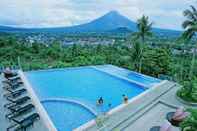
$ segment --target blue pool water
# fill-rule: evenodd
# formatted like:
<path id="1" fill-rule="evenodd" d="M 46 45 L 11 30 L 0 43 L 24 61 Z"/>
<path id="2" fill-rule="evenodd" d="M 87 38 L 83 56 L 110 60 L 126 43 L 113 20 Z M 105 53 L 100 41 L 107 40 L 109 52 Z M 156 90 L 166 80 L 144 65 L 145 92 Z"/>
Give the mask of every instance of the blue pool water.
<path id="1" fill-rule="evenodd" d="M 58 102 L 47 102 L 43 104 L 48 113 L 50 117 L 53 121 L 56 126 L 57 130 L 60 131 L 66 131 L 68 130 L 70 131 L 75 128 L 89 121 L 94 118 L 95 118 L 95 115 L 90 112 L 84 108 L 78 105 L 70 103 Z M 61 117 L 59 116 L 61 113 Z M 74 118 L 72 117 L 75 116 Z M 57 115 L 58 113 L 58 117 Z M 66 126 L 66 130 L 65 129 Z"/>
<path id="2" fill-rule="evenodd" d="M 127 95 L 130 99 L 138 95 L 146 90 L 146 89 L 141 86 L 107 73 L 96 69 L 91 67 L 85 67 L 81 68 L 76 68 L 62 69 L 41 71 L 37 71 L 27 72 L 26 75 L 29 81 L 48 114 L 58 130 L 59 131 L 70 131 L 75 128 L 76 128 L 94 118 L 95 118 L 95 114 L 86 108 L 86 107 L 90 108 L 96 112 L 106 112 L 122 103 L 122 96 L 123 94 Z M 81 106 L 77 104 L 57 101 L 42 102 L 47 99 L 70 99 L 87 106 Z M 96 102 L 102 95 L 104 102 L 103 106 L 96 106 Z M 146 76 L 142 76 L 142 78 L 138 77 L 138 81 Z M 109 70 L 110 71 L 113 67 L 110 67 Z M 133 77 L 130 78 L 133 79 Z M 151 79 L 154 80 L 154 78 Z M 108 105 L 111 104 L 111 106 Z"/>
<path id="3" fill-rule="evenodd" d="M 106 66 L 102 66 L 96 67 L 107 72 L 117 74 L 127 78 L 133 81 L 138 82 L 142 84 L 147 87 L 149 87 L 162 81 L 160 80 L 159 79 L 144 75 L 140 74 L 136 72 L 130 71 L 129 70 L 118 67 L 111 65 L 104 65 Z"/>

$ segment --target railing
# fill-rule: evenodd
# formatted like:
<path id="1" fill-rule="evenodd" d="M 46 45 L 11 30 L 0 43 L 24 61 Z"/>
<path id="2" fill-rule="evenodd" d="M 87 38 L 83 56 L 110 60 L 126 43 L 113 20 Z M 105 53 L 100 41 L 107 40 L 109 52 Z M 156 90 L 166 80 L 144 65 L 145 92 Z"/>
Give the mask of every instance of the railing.
<path id="1" fill-rule="evenodd" d="M 22 69 L 17 65 L 12 65 L 10 66 L 0 66 L 0 74 L 3 73 L 4 70 L 9 67 L 9 69 L 10 69 L 14 71 Z"/>

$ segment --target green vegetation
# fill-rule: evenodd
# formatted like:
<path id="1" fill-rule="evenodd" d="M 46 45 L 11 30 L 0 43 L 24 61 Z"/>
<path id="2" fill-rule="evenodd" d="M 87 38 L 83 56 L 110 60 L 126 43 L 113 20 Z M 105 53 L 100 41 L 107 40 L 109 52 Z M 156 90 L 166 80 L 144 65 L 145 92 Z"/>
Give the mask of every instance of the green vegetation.
<path id="1" fill-rule="evenodd" d="M 16 65 L 18 64 L 18 58 L 20 58 L 20 64 L 24 70 L 42 69 L 51 68 L 57 68 L 75 66 L 91 65 L 106 64 L 113 64 L 119 66 L 125 67 L 136 71 L 135 65 L 137 62 L 135 59 L 135 55 L 132 48 L 126 44 L 119 41 L 112 45 L 75 45 L 75 44 L 71 46 L 63 47 L 57 42 L 53 43 L 51 46 L 47 47 L 41 44 L 37 43 L 30 45 L 20 43 L 14 38 L 10 36 L 6 37 L 5 36 L 0 38 L 0 56 L 1 66 L 5 66 Z M 143 73 L 151 75 L 156 76 L 161 73 L 168 74 L 168 70 L 163 69 L 168 65 L 169 66 L 170 57 L 167 49 L 163 48 L 158 48 L 144 47 L 144 54 L 151 57 L 144 56 L 142 60 L 143 69 Z M 153 65 L 155 70 L 150 70 L 149 66 Z M 156 57 L 161 62 L 159 66 L 157 63 Z M 146 61 L 150 61 L 150 63 Z M 166 67 L 169 68 L 171 67 Z"/>
<path id="2" fill-rule="evenodd" d="M 183 86 L 177 93 L 177 95 L 183 99 L 184 100 L 190 102 L 197 102 L 197 80 L 195 79 L 196 80 L 189 81 L 185 81 L 183 82 Z"/>
<path id="3" fill-rule="evenodd" d="M 171 61 L 170 52 L 168 49 L 164 48 L 154 48 L 154 49 L 149 47 L 148 48 L 147 47 L 143 53 L 142 64 L 142 72 L 144 72 L 146 74 L 154 76 L 159 77 L 160 74 L 169 74 L 171 69 L 170 65 Z"/>
<path id="4" fill-rule="evenodd" d="M 197 129 L 197 110 L 193 109 L 189 109 L 189 111 L 191 114 L 192 115 L 185 120 L 183 120 L 185 121 L 181 123 L 181 130 L 184 131 L 196 131 Z"/>
<path id="5" fill-rule="evenodd" d="M 197 90 L 196 79 L 194 78 L 196 75 L 194 73 L 195 70 L 194 69 L 196 61 L 196 55 L 197 51 L 196 47 L 197 45 L 196 43 L 192 51 L 192 58 L 190 66 L 188 78 L 187 77 L 186 81 L 183 81 L 183 87 L 182 89 L 178 91 L 177 95 L 183 99 L 190 102 L 196 102 L 197 104 Z M 185 31 L 182 36 L 182 37 L 186 44 L 189 40 L 190 42 L 195 35 L 196 35 L 197 31 L 197 11 L 194 6 L 191 6 L 191 10 L 188 9 L 183 12 L 184 16 L 187 18 L 183 23 L 182 25 L 185 30 Z M 182 64 L 184 64 L 183 62 Z M 196 80 L 193 80 L 194 79 Z"/>
<path id="6" fill-rule="evenodd" d="M 152 36 L 151 27 L 152 29 L 152 23 L 149 23 L 149 19 L 148 17 L 143 15 L 142 18 L 138 19 L 137 24 L 138 32 L 136 32 L 132 35 L 134 35 L 134 40 L 133 38 L 134 43 L 133 50 L 134 48 L 134 53 L 136 56 L 138 63 L 136 63 L 137 66 L 136 67 L 140 73 L 142 69 L 142 61 L 145 43 L 146 42 L 146 38 Z M 140 42 L 136 42 L 137 39 Z"/>
<path id="7" fill-rule="evenodd" d="M 184 21 L 183 25 L 182 25 L 185 30 L 186 28 L 186 30 L 183 34 L 183 39 L 184 37 L 185 41 L 189 41 L 196 35 L 197 31 L 197 11 L 194 6 L 191 6 L 191 10 L 187 9 L 189 10 L 185 10 L 183 14 L 184 14 L 184 15 L 187 19 L 188 20 Z M 189 77 L 191 78 L 193 74 L 193 72 L 195 61 L 196 49 L 197 51 L 196 47 L 197 45 L 196 45 L 193 51 L 193 53 L 191 65 Z"/>

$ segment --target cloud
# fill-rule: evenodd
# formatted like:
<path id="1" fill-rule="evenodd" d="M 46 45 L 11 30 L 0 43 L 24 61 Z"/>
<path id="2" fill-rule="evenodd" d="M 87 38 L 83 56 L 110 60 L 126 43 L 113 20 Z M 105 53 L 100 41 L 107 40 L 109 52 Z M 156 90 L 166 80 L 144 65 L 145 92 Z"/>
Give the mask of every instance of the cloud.
<path id="1" fill-rule="evenodd" d="M 183 10 L 189 7 L 189 5 L 194 4 L 196 0 L 159 0 L 155 1 L 151 0 L 0 0 L 0 9 L 1 7 L 0 16 L 0 25 L 7 25 L 25 27 L 39 27 L 62 26 L 68 26 L 80 24 L 88 22 L 112 10 L 116 10 L 118 11 L 132 20 L 135 21 L 143 14 L 148 15 L 151 21 L 155 22 L 155 26 L 163 28 L 181 29 L 181 24 L 184 19 L 182 15 Z"/>

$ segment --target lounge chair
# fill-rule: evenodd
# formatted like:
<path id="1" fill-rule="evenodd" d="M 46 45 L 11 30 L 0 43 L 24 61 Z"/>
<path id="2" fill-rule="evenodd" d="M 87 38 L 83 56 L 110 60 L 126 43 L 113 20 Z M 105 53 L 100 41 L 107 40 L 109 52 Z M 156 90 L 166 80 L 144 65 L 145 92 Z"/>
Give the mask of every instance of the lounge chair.
<path id="1" fill-rule="evenodd" d="M 28 104 L 30 105 L 27 105 L 23 107 L 18 108 L 17 106 L 18 110 L 13 110 L 13 108 L 11 108 L 9 109 L 13 112 L 6 115 L 7 116 L 4 116 L 10 120 L 21 115 L 26 113 L 32 110 L 34 107 L 32 104 Z"/>
<path id="2" fill-rule="evenodd" d="M 21 81 L 20 76 L 14 76 L 16 77 L 12 77 L 2 81 L 3 83 L 7 83 L 7 84 L 16 82 Z"/>
<path id="3" fill-rule="evenodd" d="M 27 105 L 26 105 L 22 107 L 20 107 L 20 106 L 15 108 L 13 107 L 14 108 L 9 108 L 9 110 L 13 113 L 10 113 L 10 114 L 15 113 L 22 111 L 24 111 L 34 108 L 34 105 L 33 104 L 29 104 Z M 9 114 L 8 114 L 8 115 L 9 115 Z"/>
<path id="4" fill-rule="evenodd" d="M 8 85 L 12 87 L 13 86 L 18 86 L 23 84 L 23 82 L 21 81 L 16 81 L 14 82 L 7 82 Z"/>
<path id="5" fill-rule="evenodd" d="M 4 97 L 9 98 L 15 98 L 25 93 L 27 90 L 23 88 L 24 89 L 21 89 L 14 91 L 10 93 L 4 94 Z"/>
<path id="6" fill-rule="evenodd" d="M 8 131 L 12 128 L 16 128 L 13 130 L 17 131 L 18 130 L 22 131 L 20 130 L 25 131 L 26 131 L 27 128 L 31 126 L 33 126 L 34 122 L 39 119 L 40 119 L 39 114 L 35 113 L 33 114 L 31 114 L 31 115 L 27 117 L 22 120 L 12 119 L 16 124 L 13 125 L 7 128 L 7 131 Z"/>
<path id="7" fill-rule="evenodd" d="M 14 118 L 12 119 L 15 123 L 20 124 L 21 124 L 26 121 L 29 120 L 33 121 L 39 119 L 40 119 L 40 117 L 38 113 L 34 113 L 21 120 L 18 120 Z"/>
<path id="8" fill-rule="evenodd" d="M 9 88 L 9 89 L 6 90 L 10 93 L 18 92 L 16 91 L 23 90 L 27 90 L 23 88 L 18 90 L 13 90 Z"/>
<path id="9" fill-rule="evenodd" d="M 16 76 L 8 78 L 9 81 L 14 81 L 22 79 L 19 77 L 21 76 L 16 75 L 18 76 Z"/>
<path id="10" fill-rule="evenodd" d="M 15 104 L 13 104 L 6 107 L 6 108 L 10 110 L 14 108 L 18 108 L 21 107 L 22 103 L 21 105 Z"/>
<path id="11" fill-rule="evenodd" d="M 5 90 L 9 90 L 7 89 L 13 90 L 17 89 L 22 86 L 18 85 L 11 86 L 7 85 L 4 85 L 3 88 Z"/>
<path id="12" fill-rule="evenodd" d="M 7 80 L 2 82 L 10 86 L 22 84 L 24 83 L 20 80 L 19 82 L 19 80 L 15 81 L 11 81 Z"/>
<path id="13" fill-rule="evenodd" d="M 166 122 L 161 126 L 156 126 L 152 127 L 149 131 L 171 131 L 172 130 L 172 126 L 171 123 L 167 122 L 169 121 L 164 121 Z"/>
<path id="14" fill-rule="evenodd" d="M 24 83 L 18 82 L 16 83 L 10 83 L 3 87 L 5 90 L 10 89 L 14 90 L 15 89 L 16 89 L 22 85 Z"/>
<path id="15" fill-rule="evenodd" d="M 170 112 L 166 115 L 166 119 L 174 126 L 178 127 L 181 122 L 190 115 L 189 114 L 189 113 L 184 111 L 184 108 L 180 107 L 182 108 L 179 108 L 175 111 L 177 112 Z"/>
<path id="16" fill-rule="evenodd" d="M 18 76 L 17 75 L 17 73 L 13 72 L 11 69 L 7 68 L 2 72 L 4 73 L 4 77 L 8 79 L 12 77 Z"/>
<path id="17" fill-rule="evenodd" d="M 28 101 L 29 99 L 30 101 L 30 97 L 26 96 L 22 97 L 18 99 L 14 100 L 10 98 L 8 98 L 6 99 L 12 103 L 8 103 L 3 106 L 7 108 L 14 105 L 21 105 Z"/>
<path id="18" fill-rule="evenodd" d="M 19 125 L 16 130 L 20 131 L 23 130 L 21 131 L 26 131 L 28 127 L 29 127 L 33 126 L 34 122 L 35 121 L 29 120 L 28 120 L 24 122 Z"/>

